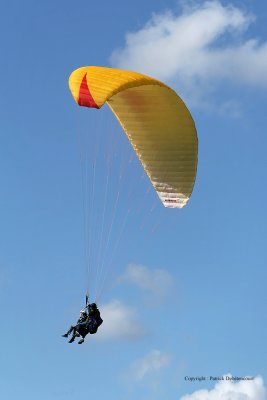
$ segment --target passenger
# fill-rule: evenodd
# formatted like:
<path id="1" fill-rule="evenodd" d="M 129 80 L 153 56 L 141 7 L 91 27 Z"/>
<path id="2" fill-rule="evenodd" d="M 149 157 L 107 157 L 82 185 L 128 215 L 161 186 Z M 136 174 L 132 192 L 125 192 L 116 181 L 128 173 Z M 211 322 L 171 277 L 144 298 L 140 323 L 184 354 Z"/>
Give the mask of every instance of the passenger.
<path id="1" fill-rule="evenodd" d="M 77 323 L 75 326 L 71 326 L 67 333 L 63 334 L 62 337 L 68 338 L 68 337 L 72 332 L 72 336 L 68 343 L 70 343 L 74 342 L 76 337 L 78 336 L 82 336 L 82 338 L 78 343 L 80 344 L 84 342 L 84 338 L 88 332 L 84 335 L 81 334 L 82 332 L 85 333 L 87 329 L 88 319 L 88 314 L 86 310 L 82 309 L 80 312 L 80 316 L 78 320 L 77 319 Z"/>

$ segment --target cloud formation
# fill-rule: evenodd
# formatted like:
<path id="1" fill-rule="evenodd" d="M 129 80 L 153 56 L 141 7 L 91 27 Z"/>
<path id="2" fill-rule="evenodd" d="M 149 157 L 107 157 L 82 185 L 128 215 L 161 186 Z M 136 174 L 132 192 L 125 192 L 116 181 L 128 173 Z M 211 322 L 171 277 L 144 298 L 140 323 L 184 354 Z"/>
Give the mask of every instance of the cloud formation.
<path id="1" fill-rule="evenodd" d="M 112 65 L 121 68 L 139 71 L 170 83 L 192 103 L 196 104 L 207 95 L 213 92 L 220 84 L 227 82 L 242 85 L 254 86 L 267 89 L 267 42 L 260 43 L 258 39 L 254 38 L 246 39 L 244 34 L 255 19 L 255 17 L 232 5 L 227 6 L 218 1 L 214 0 L 191 6 L 184 6 L 180 15 L 175 15 L 171 10 L 161 14 L 153 15 L 144 27 L 138 31 L 126 34 L 125 44 L 124 48 L 115 50 L 111 56 Z"/>
<path id="2" fill-rule="evenodd" d="M 139 381 L 143 380 L 145 376 L 149 375 L 152 373 L 156 372 L 169 365 L 170 361 L 170 356 L 168 353 L 160 351 L 161 350 L 152 350 L 152 351 L 142 358 L 134 362 L 131 367 L 131 374 L 134 380 Z"/>
<path id="3" fill-rule="evenodd" d="M 96 339 L 112 339 L 116 338 L 133 340 L 139 338 L 145 334 L 144 329 L 141 323 L 140 318 L 137 313 L 135 309 L 124 304 L 118 300 L 114 300 L 107 304 L 101 306 L 101 315 L 103 318 L 104 322 L 101 326 L 97 335 L 95 335 Z"/>
<path id="4" fill-rule="evenodd" d="M 153 295 L 153 297 L 161 301 L 169 290 L 172 284 L 172 278 L 170 274 L 166 270 L 160 269 L 150 269 L 142 265 L 130 264 L 127 268 L 123 275 L 119 279 L 120 282 L 128 282 L 135 285 L 139 288 L 146 291 Z"/>
<path id="5" fill-rule="evenodd" d="M 239 381 L 236 383 L 230 380 L 228 381 L 224 380 L 217 383 L 213 389 L 209 390 L 203 389 L 204 390 L 199 390 L 191 394 L 183 396 L 180 400 L 230 400 L 267 400 L 267 395 L 263 380 L 259 375 L 251 381 Z M 229 373 L 227 376 L 232 377 Z"/>

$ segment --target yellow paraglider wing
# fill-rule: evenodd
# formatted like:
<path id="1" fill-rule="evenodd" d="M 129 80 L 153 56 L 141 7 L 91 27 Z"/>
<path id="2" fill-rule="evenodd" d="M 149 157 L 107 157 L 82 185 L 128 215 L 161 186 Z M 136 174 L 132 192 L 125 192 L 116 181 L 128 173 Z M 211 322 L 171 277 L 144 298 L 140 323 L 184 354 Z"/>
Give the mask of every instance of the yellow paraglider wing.
<path id="1" fill-rule="evenodd" d="M 162 202 L 166 207 L 175 208 L 182 208 L 187 202 L 192 192 L 196 176 L 198 143 L 195 125 L 190 113 L 181 99 L 171 88 L 159 81 L 138 73 L 116 69 L 100 67 L 84 67 L 76 70 L 70 76 L 69 85 L 74 98 L 79 105 L 89 107 L 100 108 L 106 102 L 118 119 Z"/>

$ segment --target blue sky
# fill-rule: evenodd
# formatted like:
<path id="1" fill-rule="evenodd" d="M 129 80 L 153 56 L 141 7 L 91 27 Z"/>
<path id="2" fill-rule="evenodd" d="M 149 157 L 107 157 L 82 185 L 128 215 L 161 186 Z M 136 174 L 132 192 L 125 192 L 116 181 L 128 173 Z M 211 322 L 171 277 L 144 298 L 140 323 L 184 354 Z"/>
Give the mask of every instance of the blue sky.
<path id="1" fill-rule="evenodd" d="M 5 2 L 1 6 L 1 131 L 0 159 L 1 167 L 0 307 L 2 321 L 0 355 L 0 394 L 3 399 L 40 400 L 83 399 L 196 400 L 230 399 L 266 400 L 266 334 L 266 179 L 267 5 L 262 1 L 180 2 L 165 0 L 128 3 L 120 1 L 92 3 L 81 0 L 78 5 L 70 1 L 40 2 L 26 0 Z M 162 80 L 174 88 L 187 104 L 195 120 L 199 139 L 199 163 L 195 189 L 187 206 L 181 210 L 167 210 L 155 203 L 156 199 L 136 159 L 130 164 L 132 153 L 115 120 L 106 108 L 98 112 L 80 109 L 73 100 L 68 88 L 68 77 L 73 70 L 84 65 L 101 65 L 135 70 Z M 130 203 L 122 194 L 107 256 L 112 261 L 108 273 L 108 284 L 99 302 L 104 321 L 98 335 L 88 338 L 83 346 L 68 343 L 60 336 L 76 318 L 83 304 L 86 286 L 81 185 L 81 168 L 76 134 L 86 135 L 94 143 L 104 143 L 110 132 L 117 136 L 113 151 L 112 185 L 107 196 L 114 201 L 118 189 L 127 194 L 134 187 Z M 95 260 L 101 252 L 101 202 L 95 204 L 89 226 Z M 108 146 L 97 154 L 97 196 L 104 197 Z M 221 376 L 226 374 L 239 377 L 254 376 L 254 381 L 244 382 L 186 381 L 184 377 Z M 124 165 L 123 186 L 117 186 L 115 174 Z M 129 206 L 131 211 L 123 230 L 122 225 Z M 93 144 L 88 153 L 92 157 Z"/>

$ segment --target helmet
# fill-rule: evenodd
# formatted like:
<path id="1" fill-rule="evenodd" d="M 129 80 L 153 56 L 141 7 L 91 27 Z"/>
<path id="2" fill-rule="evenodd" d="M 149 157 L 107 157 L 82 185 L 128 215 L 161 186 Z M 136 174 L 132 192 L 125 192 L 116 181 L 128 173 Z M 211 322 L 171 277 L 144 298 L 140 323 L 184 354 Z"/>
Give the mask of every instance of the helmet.
<path id="1" fill-rule="evenodd" d="M 95 309 L 97 309 L 97 307 L 96 303 L 91 303 L 90 306 L 90 308 L 94 310 Z"/>

